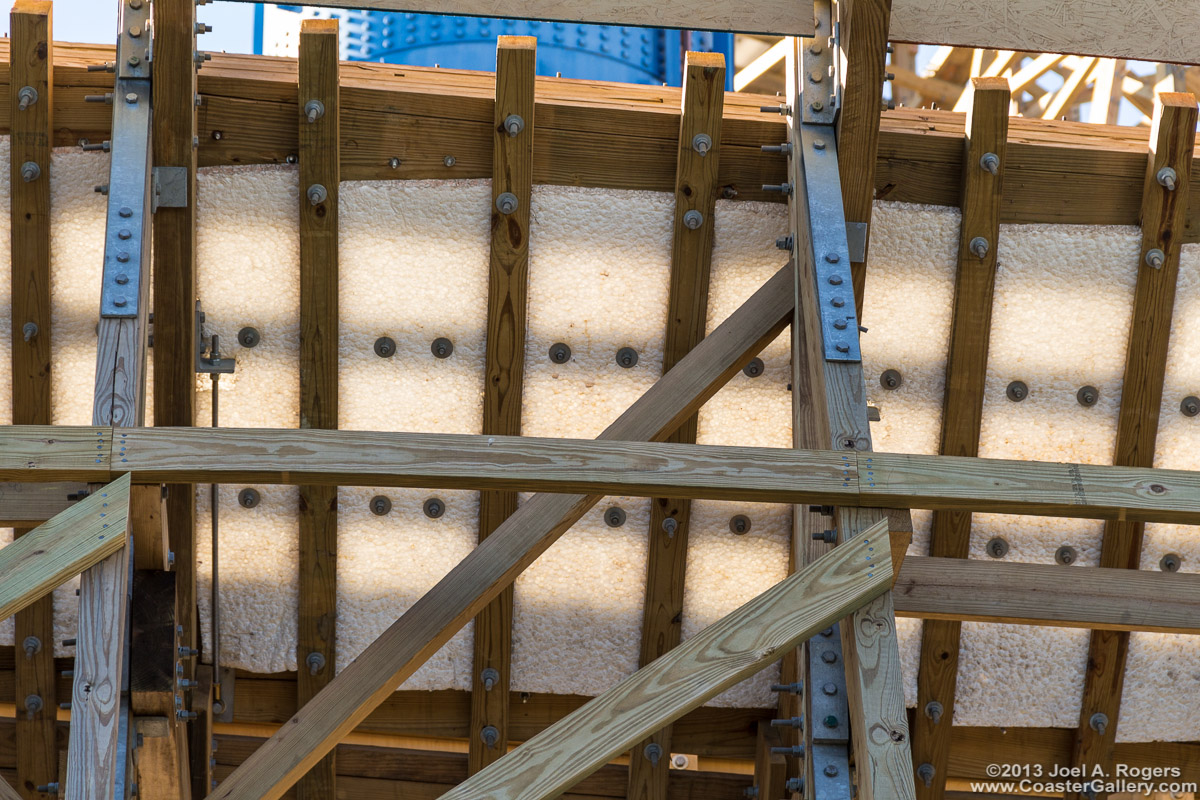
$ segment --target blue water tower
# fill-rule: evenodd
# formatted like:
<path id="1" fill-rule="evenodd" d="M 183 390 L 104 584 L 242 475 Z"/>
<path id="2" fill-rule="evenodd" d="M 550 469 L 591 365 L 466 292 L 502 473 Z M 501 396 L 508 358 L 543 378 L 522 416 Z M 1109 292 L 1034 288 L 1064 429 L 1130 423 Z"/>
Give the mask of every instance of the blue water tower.
<path id="1" fill-rule="evenodd" d="M 340 19 L 343 59 L 486 71 L 494 71 L 497 35 L 535 36 L 538 41 L 537 74 L 628 83 L 681 85 L 683 55 L 687 50 L 724 53 L 726 64 L 726 89 L 733 90 L 733 34 L 722 33 L 474 17 L 458 17 L 401 12 L 330 9 L 312 9 L 291 5 L 256 6 L 255 53 L 278 53 L 276 28 L 289 20 L 279 13 Z"/>

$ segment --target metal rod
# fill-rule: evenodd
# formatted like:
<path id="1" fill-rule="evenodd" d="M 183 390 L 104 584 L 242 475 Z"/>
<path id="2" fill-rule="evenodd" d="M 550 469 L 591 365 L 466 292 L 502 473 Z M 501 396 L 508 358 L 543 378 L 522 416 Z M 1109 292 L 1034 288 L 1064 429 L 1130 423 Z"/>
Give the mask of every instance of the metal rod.
<path id="1" fill-rule="evenodd" d="M 211 598 L 212 660 L 214 679 L 214 703 L 220 701 L 220 632 L 219 577 L 219 484 L 213 483 L 210 488 L 211 496 L 211 521 L 212 525 L 211 558 Z M 214 429 L 219 427 L 219 372 L 215 371 L 211 373 L 212 395 L 212 413 L 211 424 Z M 219 337 L 215 334 L 211 338 L 210 358 L 213 362 L 219 359 Z"/>

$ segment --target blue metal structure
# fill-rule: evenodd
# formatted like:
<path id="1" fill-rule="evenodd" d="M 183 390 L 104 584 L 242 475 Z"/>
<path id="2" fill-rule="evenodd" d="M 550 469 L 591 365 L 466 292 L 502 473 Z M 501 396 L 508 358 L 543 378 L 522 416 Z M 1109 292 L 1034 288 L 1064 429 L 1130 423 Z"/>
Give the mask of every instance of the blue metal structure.
<path id="1" fill-rule="evenodd" d="M 524 35 L 538 38 L 537 74 L 630 83 L 681 85 L 683 53 L 688 50 L 723 52 L 727 66 L 727 90 L 732 90 L 733 34 L 474 17 L 456 17 L 398 12 L 323 9 L 321 14 L 338 18 L 341 22 L 343 56 L 352 60 L 489 71 L 494 70 L 497 35 Z M 264 52 L 263 6 L 256 6 L 255 53 Z M 276 6 L 280 9 L 302 14 L 309 13 L 300 6 Z"/>

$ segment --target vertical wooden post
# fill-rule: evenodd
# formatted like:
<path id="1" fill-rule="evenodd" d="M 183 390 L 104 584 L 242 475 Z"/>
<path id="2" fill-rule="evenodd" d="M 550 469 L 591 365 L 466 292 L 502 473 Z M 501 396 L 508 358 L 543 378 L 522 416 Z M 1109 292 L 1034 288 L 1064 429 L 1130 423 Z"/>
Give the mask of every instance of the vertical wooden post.
<path id="1" fill-rule="evenodd" d="M 156 0 L 152 5 L 154 29 L 154 60 L 152 138 L 153 165 L 186 169 L 186 207 L 160 207 L 153 216 L 154 373 L 153 402 L 155 424 L 165 426 L 191 426 L 195 424 L 195 361 L 197 150 L 193 142 L 196 131 L 195 0 Z M 178 644 L 198 648 L 196 595 L 195 487 L 187 483 L 167 486 L 164 515 L 170 549 L 175 555 L 177 624 L 182 627 Z M 210 743 L 207 737 L 192 735 L 188 741 L 192 795 L 200 797 L 211 790 Z M 184 659 L 185 678 L 194 679 L 195 659 Z M 194 702 L 187 705 L 202 714 L 211 710 Z M 135 547 L 140 562 L 145 547 Z"/>
<path id="2" fill-rule="evenodd" d="M 758 724 L 754 773 L 755 800 L 785 800 L 791 795 L 787 788 L 788 772 L 787 757 L 773 749 L 785 745 L 778 729 L 761 720 Z"/>
<path id="3" fill-rule="evenodd" d="M 838 141 L 843 199 L 846 218 L 849 223 L 867 223 L 869 231 L 875 193 L 874 185 L 883 87 L 886 69 L 886 52 L 892 0 L 854 0 L 850 3 L 839 2 L 845 63 L 841 113 L 838 126 Z M 864 301 L 866 262 L 851 265 L 856 304 L 861 318 Z M 829 32 L 818 31 L 817 36 L 806 42 L 806 46 L 822 43 Z"/>
<path id="4" fill-rule="evenodd" d="M 302 24 L 299 51 L 299 82 L 298 109 L 300 177 L 300 427 L 332 430 L 338 426 L 338 253 L 339 133 L 338 20 L 305 20 Z M 299 706 L 303 706 L 329 682 L 335 671 L 337 516 L 337 486 L 301 486 L 300 491 L 300 601 L 297 656 Z M 332 750 L 297 783 L 298 798 L 326 798 L 335 796 L 335 755 Z"/>
<path id="5" fill-rule="evenodd" d="M 51 424 L 50 199 L 53 87 L 52 3 L 42 0 L 18 0 L 12 9 L 10 53 L 11 189 L 12 404 L 14 424 Z M 36 786 L 57 781 L 55 672 L 53 658 L 53 599 L 48 595 L 15 616 L 15 688 L 18 791 L 25 798 L 37 798 Z M 24 163 L 36 164 L 41 175 L 27 182 L 22 173 Z"/>
<path id="6" fill-rule="evenodd" d="M 956 283 L 947 367 L 940 452 L 945 455 L 977 457 L 986 378 L 991 316 L 996 269 L 1009 110 L 1011 95 L 1006 78 L 974 78 L 972 104 L 968 113 L 963 158 L 962 214 Z M 960 622 L 927 620 L 923 628 L 917 711 L 913 733 L 913 759 L 919 773 L 916 788 L 918 798 L 940 798 L 945 791 L 958 667 Z M 955 558 L 968 557 L 972 514 L 968 512 L 934 512 L 930 555 Z"/>
<path id="7" fill-rule="evenodd" d="M 1142 240 L 1118 424 L 1114 465 L 1148 467 L 1153 465 L 1183 232 L 1186 221 L 1197 118 L 1197 102 L 1192 94 L 1163 93 L 1156 103 L 1142 202 Z M 1073 765 L 1110 768 L 1117 730 L 1129 636 L 1126 632 L 1092 631 L 1079 726 L 1073 753 Z M 1105 524 L 1100 567 L 1138 569 L 1145 524 L 1113 521 Z"/>
<path id="8" fill-rule="evenodd" d="M 483 434 L 520 435 L 526 317 L 535 94 L 536 37 L 499 36 L 497 45 L 491 221 L 492 238 L 489 276 L 483 423 Z M 507 753 L 513 590 L 509 585 L 476 618 L 471 723 L 469 739 L 469 770 L 472 775 Z M 484 491 L 480 497 L 480 542 L 490 535 L 517 509 L 516 492 Z M 500 206 L 513 197 L 517 206 L 507 213 Z"/>
<path id="9" fill-rule="evenodd" d="M 673 246 L 663 370 L 667 372 L 703 338 L 705 332 L 716 200 L 719 191 L 718 174 L 726 66 L 722 54 L 687 52 L 685 63 L 677 160 Z M 650 545 L 639 666 L 644 666 L 680 644 L 690 501 L 657 497 L 652 503 L 649 537 Z M 628 798 L 666 799 L 671 745 L 671 730 L 668 726 L 633 748 L 630 761 Z M 693 414 L 667 441 L 680 443 L 696 443 L 697 419 Z"/>

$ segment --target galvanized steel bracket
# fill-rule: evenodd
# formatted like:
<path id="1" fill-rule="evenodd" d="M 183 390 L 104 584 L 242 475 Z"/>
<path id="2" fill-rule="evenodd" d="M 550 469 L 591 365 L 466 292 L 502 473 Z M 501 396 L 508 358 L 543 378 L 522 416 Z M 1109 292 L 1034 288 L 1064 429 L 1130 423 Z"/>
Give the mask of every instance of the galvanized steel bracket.
<path id="1" fill-rule="evenodd" d="M 188 204 L 188 169 L 184 167 L 153 167 L 153 181 L 152 212 L 164 207 L 171 208 L 186 208 Z"/>
<path id="2" fill-rule="evenodd" d="M 832 0 L 816 0 L 814 7 L 815 34 L 813 38 L 805 42 L 801 49 L 801 78 L 800 83 L 802 102 L 801 120 L 805 123 L 833 125 L 836 120 L 840 102 L 840 60 L 837 56 L 839 45 L 839 27 L 834 11 Z"/>
<path id="3" fill-rule="evenodd" d="M 113 126 L 101 300 L 101 316 L 109 318 L 137 318 L 143 293 L 143 279 L 149 276 L 149 260 L 151 168 L 151 89 L 149 80 L 118 78 L 115 82 L 113 102 Z"/>

